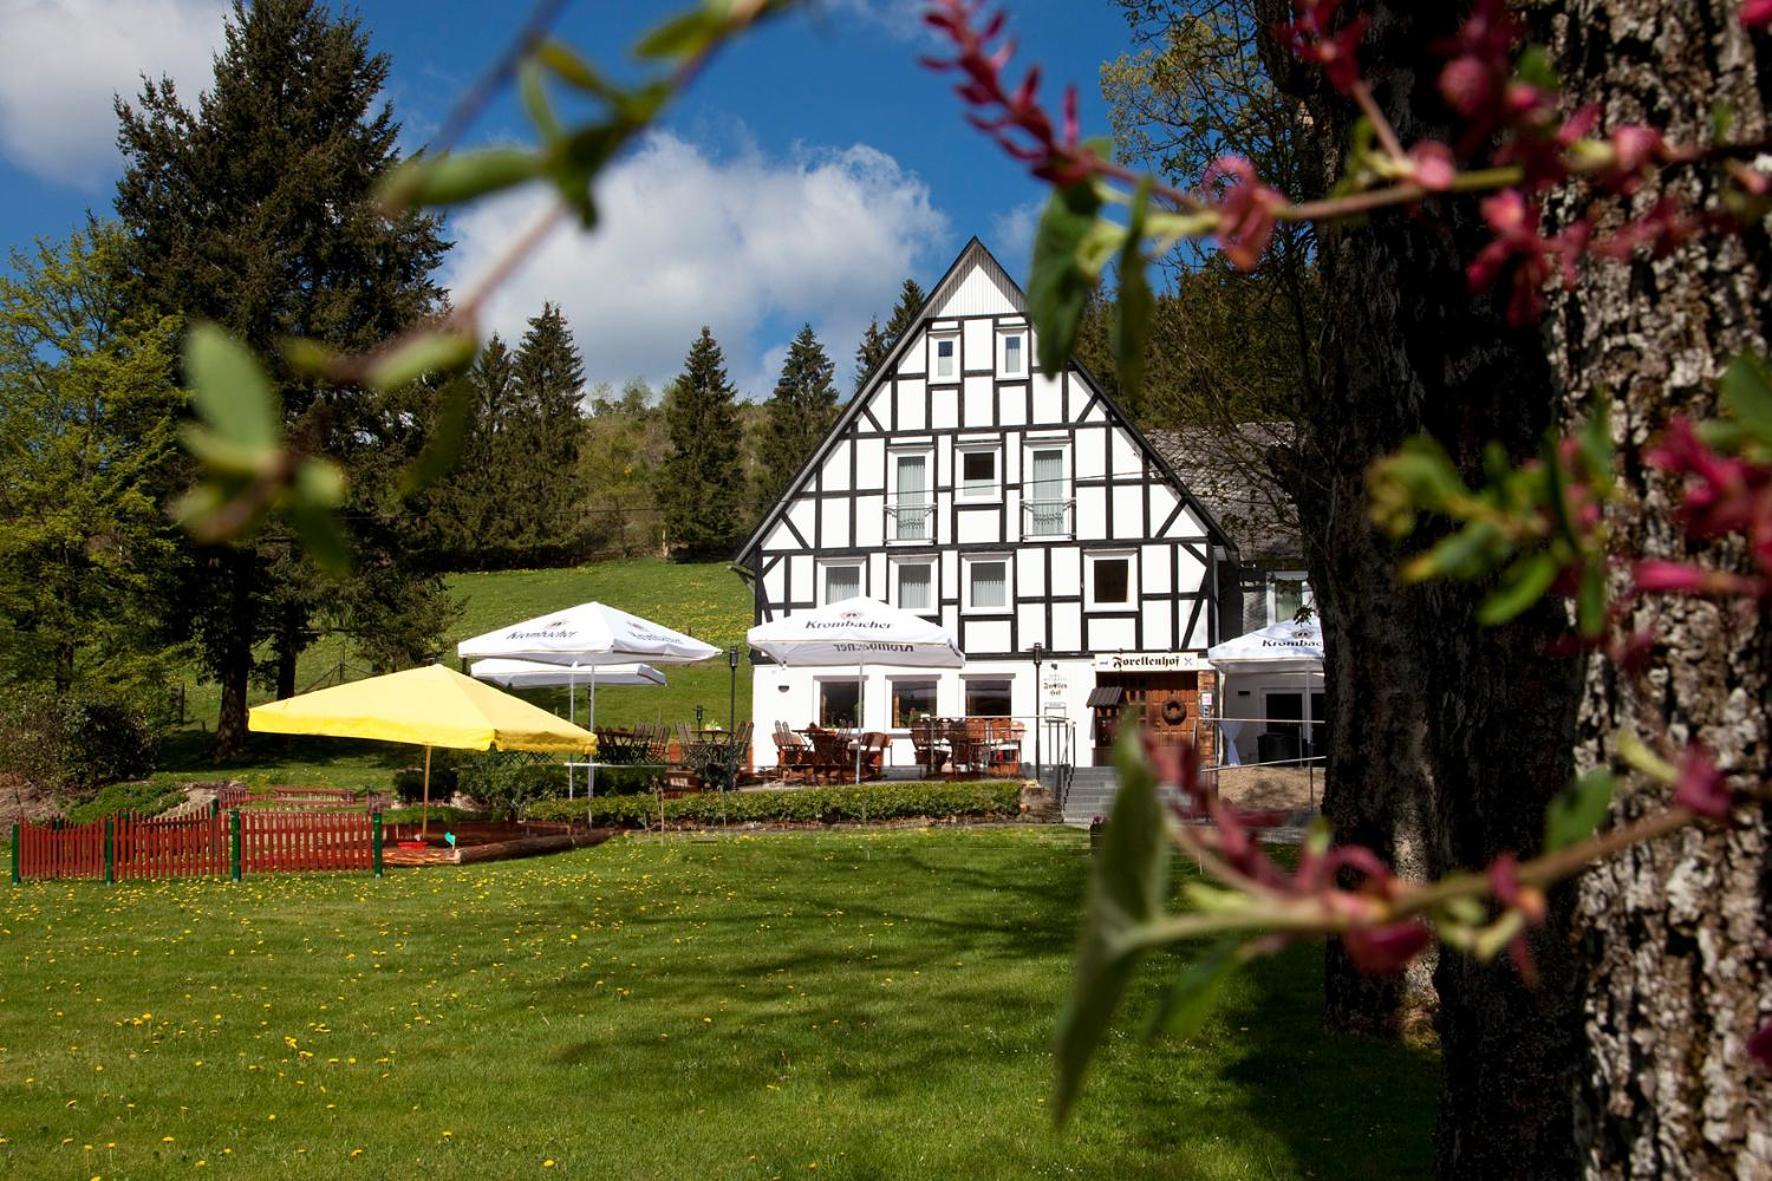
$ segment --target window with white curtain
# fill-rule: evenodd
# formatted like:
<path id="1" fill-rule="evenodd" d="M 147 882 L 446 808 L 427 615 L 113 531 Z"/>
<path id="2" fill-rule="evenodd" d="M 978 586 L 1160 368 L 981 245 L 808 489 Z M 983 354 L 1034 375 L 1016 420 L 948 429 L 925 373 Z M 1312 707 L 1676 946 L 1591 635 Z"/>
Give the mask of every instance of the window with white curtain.
<path id="1" fill-rule="evenodd" d="M 957 334 L 931 334 L 932 363 L 930 368 L 935 379 L 952 379 L 957 376 L 959 339 Z"/>
<path id="2" fill-rule="evenodd" d="M 934 508 L 931 496 L 929 474 L 930 456 L 923 452 L 895 454 L 893 458 L 894 474 L 893 511 L 894 524 L 891 536 L 898 541 L 924 541 L 933 539 Z"/>
<path id="3" fill-rule="evenodd" d="M 896 582 L 896 605 L 905 610 L 930 613 L 935 607 L 933 568 L 932 562 L 914 562 L 899 562 L 895 564 Z"/>
<path id="4" fill-rule="evenodd" d="M 1016 377 L 1025 376 L 1027 372 L 1026 355 L 1026 338 L 1023 330 L 1001 332 L 1001 375 L 1007 377 Z"/>
<path id="5" fill-rule="evenodd" d="M 820 602 L 826 604 L 861 595 L 863 569 L 861 563 L 826 563 L 821 569 L 823 594 Z"/>
<path id="6" fill-rule="evenodd" d="M 1024 515 L 1026 535 L 1036 537 L 1067 536 L 1070 531 L 1069 483 L 1066 470 L 1068 457 L 1065 447 L 1033 447 L 1028 454 L 1028 477 L 1024 494 Z"/>
<path id="7" fill-rule="evenodd" d="M 975 558 L 966 561 L 967 607 L 975 611 L 1006 611 L 1009 605 L 1008 562 L 1004 559 Z"/>

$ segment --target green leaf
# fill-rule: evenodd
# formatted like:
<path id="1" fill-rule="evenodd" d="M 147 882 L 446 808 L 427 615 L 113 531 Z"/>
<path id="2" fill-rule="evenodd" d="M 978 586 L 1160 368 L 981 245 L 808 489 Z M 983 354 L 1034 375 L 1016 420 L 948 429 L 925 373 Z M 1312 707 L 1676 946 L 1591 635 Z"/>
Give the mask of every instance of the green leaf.
<path id="1" fill-rule="evenodd" d="M 278 463 L 281 453 L 275 449 L 243 445 L 230 440 L 213 430 L 194 424 L 188 424 L 180 429 L 180 437 L 187 451 L 213 472 L 234 476 L 249 477 L 268 472 Z"/>
<path id="2" fill-rule="evenodd" d="M 566 84 L 584 92 L 608 99 L 620 92 L 603 79 L 590 63 L 571 46 L 557 39 L 549 38 L 540 43 L 535 50 L 534 58 Z"/>
<path id="3" fill-rule="evenodd" d="M 376 358 L 365 374 L 368 384 L 378 389 L 387 390 L 399 388 L 432 373 L 451 373 L 463 368 L 472 361 L 478 346 L 474 334 L 459 330 L 418 333 L 396 344 L 392 349 Z"/>
<path id="4" fill-rule="evenodd" d="M 1493 522 L 1477 521 L 1446 537 L 1424 553 L 1417 556 L 1404 565 L 1402 575 L 1405 581 L 1415 582 L 1440 577 L 1472 578 L 1485 573 L 1494 557 L 1493 548 L 1503 537 Z"/>
<path id="5" fill-rule="evenodd" d="M 1590 480 L 1596 483 L 1603 482 L 1609 486 L 1615 479 L 1614 448 L 1610 426 L 1610 398 L 1603 395 L 1598 398 L 1594 412 L 1583 424 L 1576 433 L 1578 449 Z"/>
<path id="6" fill-rule="evenodd" d="M 281 446 L 281 404 L 257 359 L 249 349 L 216 325 L 205 323 L 195 325 L 185 337 L 184 370 L 198 415 L 225 441 L 237 447 L 274 451 Z"/>
<path id="7" fill-rule="evenodd" d="M 1136 726 L 1125 726 L 1116 755 L 1121 783 L 1092 868 L 1088 905 L 1072 991 L 1059 1019 L 1055 1048 L 1057 1075 L 1053 1113 L 1060 1122 L 1067 1116 L 1079 1091 L 1086 1067 L 1105 1036 L 1115 1009 L 1122 1000 L 1137 958 L 1137 929 L 1158 917 L 1167 897 L 1170 879 L 1170 851 L 1166 814 L 1159 799 L 1156 779 L 1140 748 Z"/>
<path id="8" fill-rule="evenodd" d="M 1113 336 L 1116 359 L 1116 376 L 1130 401 L 1136 403 L 1142 387 L 1154 300 L 1145 270 L 1145 259 L 1141 251 L 1152 181 L 1148 175 L 1141 180 L 1133 197 L 1125 239 L 1119 259 L 1119 296 Z"/>
<path id="9" fill-rule="evenodd" d="M 1517 80 L 1546 91 L 1554 92 L 1560 89 L 1560 81 L 1548 52 L 1544 46 L 1536 44 L 1528 44 L 1521 53 L 1516 63 L 1515 76 Z"/>
<path id="10" fill-rule="evenodd" d="M 494 147 L 467 152 L 453 152 L 434 159 L 421 157 L 408 162 L 392 173 L 382 186 L 382 200 L 387 204 L 449 205 L 464 202 L 518 185 L 538 175 L 542 162 L 532 151 L 514 147 Z"/>
<path id="11" fill-rule="evenodd" d="M 1190 1038 L 1199 1032 L 1227 981 L 1243 960 L 1239 938 L 1229 937 L 1218 942 L 1205 954 L 1188 966 L 1162 994 L 1148 1031 L 1150 1037 L 1164 1032 Z"/>
<path id="12" fill-rule="evenodd" d="M 651 59 L 684 59 L 705 51 L 723 31 L 726 25 L 726 16 L 709 5 L 689 10 L 671 18 L 656 26 L 639 41 L 633 50 L 639 57 Z"/>
<path id="13" fill-rule="evenodd" d="M 1745 354 L 1735 357 L 1721 378 L 1721 400 L 1723 406 L 1744 432 L 1761 443 L 1772 447 L 1772 374 L 1763 358 Z"/>
<path id="14" fill-rule="evenodd" d="M 1498 625 L 1513 619 L 1539 601 L 1559 575 L 1561 565 L 1550 552 L 1538 551 L 1523 558 L 1508 570 L 1501 586 L 1487 596 L 1477 612 L 1478 623 L 1488 626 Z"/>
<path id="15" fill-rule="evenodd" d="M 346 366 L 346 357 L 331 347 L 309 338 L 291 337 L 283 340 L 278 347 L 285 361 L 295 373 L 336 380 Z"/>
<path id="16" fill-rule="evenodd" d="M 547 143 L 560 139 L 561 128 L 547 94 L 543 69 L 535 59 L 524 60 L 518 70 L 518 89 L 524 109 L 541 138 Z"/>
<path id="17" fill-rule="evenodd" d="M 1078 255 L 1095 225 L 1102 201 L 1089 181 L 1054 190 L 1045 208 L 1036 233 L 1027 299 L 1037 334 L 1040 367 L 1048 374 L 1061 374 L 1071 358 L 1090 294 L 1097 282 L 1079 264 Z"/>
<path id="18" fill-rule="evenodd" d="M 1579 633 L 1588 637 L 1600 636 L 1605 630 L 1608 602 L 1607 571 L 1602 561 L 1590 561 L 1582 568 L 1577 595 L 1577 621 Z"/>
<path id="19" fill-rule="evenodd" d="M 401 492 L 408 495 L 428 486 L 455 466 L 466 439 L 467 429 L 474 405 L 475 391 L 473 383 L 465 377 L 458 376 L 445 387 L 441 394 L 435 425 L 421 452 L 401 477 Z"/>
<path id="20" fill-rule="evenodd" d="M 1545 815 L 1544 852 L 1549 853 L 1576 843 L 1590 837 L 1605 818 L 1615 791 L 1616 779 L 1609 770 L 1602 768 L 1589 772 L 1551 800 Z"/>
<path id="21" fill-rule="evenodd" d="M 287 509 L 287 516 L 308 557 L 323 571 L 338 576 L 348 575 L 353 565 L 353 554 L 349 540 L 334 510 L 343 494 L 343 476 L 335 466 L 325 461 L 309 460 L 298 472 Z"/>

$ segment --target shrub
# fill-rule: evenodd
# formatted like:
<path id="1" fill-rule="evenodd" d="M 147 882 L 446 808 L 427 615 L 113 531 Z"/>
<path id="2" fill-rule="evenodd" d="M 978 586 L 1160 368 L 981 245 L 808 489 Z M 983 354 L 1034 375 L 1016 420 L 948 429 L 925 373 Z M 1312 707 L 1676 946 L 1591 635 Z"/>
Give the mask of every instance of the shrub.
<path id="1" fill-rule="evenodd" d="M 138 781 L 111 784 L 102 789 L 91 800 L 68 809 L 67 818 L 70 823 L 84 823 L 110 815 L 129 814 L 140 817 L 159 815 L 188 798 L 181 788 Z"/>
<path id="2" fill-rule="evenodd" d="M 396 796 L 402 803 L 415 804 L 422 802 L 424 792 L 424 770 L 422 766 L 398 769 L 393 775 L 393 789 Z M 450 798 L 458 789 L 460 778 L 458 771 L 452 767 L 437 767 L 434 761 L 431 773 L 431 793 L 433 800 Z"/>
<path id="3" fill-rule="evenodd" d="M 480 804 L 496 819 L 516 819 L 526 804 L 554 790 L 563 770 L 558 764 L 537 762 L 539 756 L 526 752 L 487 751 L 470 755 L 459 761 L 461 789 Z"/>
<path id="4" fill-rule="evenodd" d="M 0 694 L 0 771 L 12 774 L 41 789 L 81 792 L 152 773 L 158 743 L 140 710 L 119 699 L 79 692 L 58 693 L 45 686 L 19 686 Z"/>
<path id="5" fill-rule="evenodd" d="M 1020 784 L 1015 782 L 882 784 L 857 787 L 825 787 L 721 793 L 705 792 L 663 800 L 665 823 L 689 826 L 716 825 L 722 823 L 832 823 L 924 818 L 1013 817 L 1019 814 Z M 614 827 L 645 827 L 658 823 L 660 802 L 650 795 L 605 795 L 600 792 L 592 801 L 554 798 L 532 802 L 522 815 L 537 820 L 579 820 L 589 815 L 593 823 Z"/>

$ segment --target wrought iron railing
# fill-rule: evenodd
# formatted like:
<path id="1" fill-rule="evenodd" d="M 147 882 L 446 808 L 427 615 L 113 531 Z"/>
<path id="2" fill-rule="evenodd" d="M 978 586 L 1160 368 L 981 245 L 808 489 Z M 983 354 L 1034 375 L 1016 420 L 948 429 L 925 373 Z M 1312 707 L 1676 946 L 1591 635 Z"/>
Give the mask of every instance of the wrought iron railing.
<path id="1" fill-rule="evenodd" d="M 896 541 L 922 541 L 933 540 L 934 532 L 933 528 L 935 505 L 927 502 L 901 501 L 887 506 L 886 513 L 889 520 L 888 537 Z"/>
<path id="2" fill-rule="evenodd" d="M 1037 498 L 1023 500 L 1023 537 L 1067 537 L 1073 534 L 1072 520 L 1074 509 L 1074 499 L 1062 499 Z"/>

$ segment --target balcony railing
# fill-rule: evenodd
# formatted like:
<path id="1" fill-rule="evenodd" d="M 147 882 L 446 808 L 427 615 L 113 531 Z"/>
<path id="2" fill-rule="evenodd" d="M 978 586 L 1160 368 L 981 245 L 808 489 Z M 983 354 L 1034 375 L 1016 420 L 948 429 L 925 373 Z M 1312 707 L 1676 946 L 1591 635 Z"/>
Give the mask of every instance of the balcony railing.
<path id="1" fill-rule="evenodd" d="M 1023 501 L 1023 537 L 1067 537 L 1073 534 L 1072 520 L 1074 508 L 1074 499 L 1029 499 Z"/>
<path id="2" fill-rule="evenodd" d="M 887 506 L 886 511 L 889 521 L 888 538 L 898 541 L 927 541 L 933 539 L 935 505 L 927 502 L 916 502 L 903 501 Z"/>

